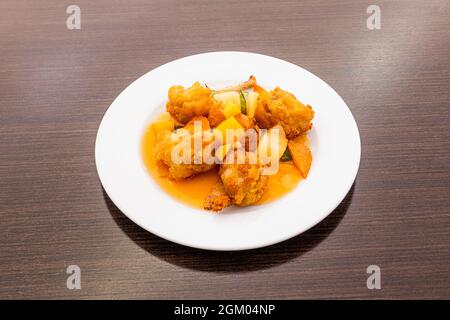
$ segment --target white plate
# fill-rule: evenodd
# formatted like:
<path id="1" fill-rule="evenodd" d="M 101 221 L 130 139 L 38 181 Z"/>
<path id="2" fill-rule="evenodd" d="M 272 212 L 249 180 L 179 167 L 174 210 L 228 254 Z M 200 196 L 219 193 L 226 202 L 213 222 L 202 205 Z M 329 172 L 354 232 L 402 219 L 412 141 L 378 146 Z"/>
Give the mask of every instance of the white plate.
<path id="1" fill-rule="evenodd" d="M 106 112 L 98 130 L 95 152 L 97 170 L 104 189 L 118 208 L 134 222 L 150 232 L 168 240 L 191 247 L 214 250 L 240 250 L 262 247 L 282 241 L 304 232 L 319 222 L 332 212 L 344 198 L 351 187 L 358 171 L 360 159 L 360 138 L 356 123 L 347 105 L 333 89 L 313 74 L 291 63 L 264 55 L 241 52 L 213 52 L 186 57 L 163 65 L 147 73 L 128 86 L 114 101 Z M 241 208 L 231 208 L 221 214 L 191 208 L 175 200 L 158 187 L 146 171 L 141 154 L 141 141 L 144 130 L 153 117 L 164 110 L 168 87 L 177 84 L 189 86 L 196 81 L 215 87 L 237 83 L 245 80 L 251 75 L 255 75 L 260 85 L 268 90 L 278 86 L 295 94 L 299 100 L 312 106 L 315 111 L 312 130 L 309 134 L 313 156 L 313 162 L 307 179 L 301 182 L 294 191 L 274 202 L 264 205 Z"/>

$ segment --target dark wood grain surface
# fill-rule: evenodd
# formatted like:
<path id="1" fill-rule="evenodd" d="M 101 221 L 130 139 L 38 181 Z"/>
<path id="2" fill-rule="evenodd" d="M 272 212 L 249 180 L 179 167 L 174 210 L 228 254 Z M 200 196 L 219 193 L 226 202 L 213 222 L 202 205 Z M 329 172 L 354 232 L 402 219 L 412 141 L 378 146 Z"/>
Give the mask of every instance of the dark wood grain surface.
<path id="1" fill-rule="evenodd" d="M 67 30 L 66 23 L 68 1 L 31 1 L 1 0 L 0 9 L 0 298 L 402 298 L 450 298 L 450 172 L 450 1 L 422 1 L 262 1 L 75 1 L 81 9 L 81 30 Z M 343 203 L 325 220 L 311 230 L 286 242 L 263 249 L 236 253 L 220 253 L 197 250 L 170 243 L 144 231 L 129 220 L 114 206 L 102 190 L 94 164 L 94 141 L 101 118 L 115 97 L 138 76 L 170 60 L 197 53 L 221 50 L 251 51 L 276 56 L 304 67 L 328 82 L 346 101 L 358 123 L 362 141 L 362 160 L 357 180 Z M 373 264 L 381 267 L 382 290 L 367 290 L 366 267 Z M 66 285 L 66 266 L 80 265 L 82 290 L 67 290 Z M 381 30 L 370 30 L 366 28 L 367 8 L 371 3 L 381 6 Z"/>

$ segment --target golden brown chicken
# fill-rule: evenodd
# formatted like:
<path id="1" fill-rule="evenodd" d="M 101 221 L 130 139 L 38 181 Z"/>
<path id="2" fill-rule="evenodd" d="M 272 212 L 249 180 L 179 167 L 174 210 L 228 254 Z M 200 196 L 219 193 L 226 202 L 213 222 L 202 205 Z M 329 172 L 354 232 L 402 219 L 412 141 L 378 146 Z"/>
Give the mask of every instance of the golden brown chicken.
<path id="1" fill-rule="evenodd" d="M 268 176 L 261 175 L 262 164 L 251 162 L 252 153 L 246 151 L 245 156 L 245 161 L 241 164 L 235 161 L 229 164 L 225 163 L 221 165 L 219 174 L 223 183 L 226 194 L 231 198 L 232 203 L 241 206 L 247 206 L 255 203 L 261 198 L 267 186 Z"/>
<path id="2" fill-rule="evenodd" d="M 220 181 L 211 191 L 204 201 L 204 209 L 209 210 L 215 211 L 219 211 L 231 205 L 231 200 L 229 196 L 227 195 L 223 185 Z"/>
<path id="3" fill-rule="evenodd" d="M 186 89 L 182 86 L 172 86 L 168 92 L 168 98 L 169 100 L 166 105 L 166 109 L 177 122 L 184 124 L 191 120 L 195 116 L 208 116 L 210 109 L 220 103 L 213 99 L 211 90 L 205 87 L 201 86 L 199 82 L 195 82 L 192 86 Z"/>
<path id="4" fill-rule="evenodd" d="M 195 117 L 192 121 L 187 124 L 184 130 L 180 129 L 173 132 L 167 130 L 162 132 L 158 137 L 158 141 L 155 148 L 155 156 L 156 160 L 162 162 L 168 167 L 169 177 L 174 180 L 178 180 L 192 176 L 199 173 L 211 170 L 215 167 L 215 163 L 205 163 L 203 151 L 214 142 L 214 135 L 204 135 L 202 131 L 199 136 L 197 132 L 195 135 L 190 132 L 193 127 L 193 121 L 197 120 L 202 124 L 204 132 L 210 128 L 206 118 L 202 117 Z M 194 139 L 198 138 L 201 140 L 201 148 L 197 151 L 194 146 Z M 184 157 L 183 150 L 191 152 Z M 174 153 L 180 157 L 173 157 Z M 184 158 L 187 161 L 179 161 Z"/>
<path id="5" fill-rule="evenodd" d="M 212 127 L 216 127 L 222 122 L 226 120 L 227 118 L 224 113 L 223 104 L 221 103 L 215 103 L 211 108 L 209 112 L 208 119 Z"/>
<path id="6" fill-rule="evenodd" d="M 278 124 L 282 126 L 286 134 L 289 139 L 296 137 L 298 135 L 307 131 L 311 128 L 311 121 L 314 116 L 314 112 L 309 105 L 305 105 L 298 101 L 294 95 L 277 87 L 275 89 L 269 92 L 261 92 L 259 97 L 255 114 L 255 118 L 258 124 L 263 128 L 270 128 Z"/>

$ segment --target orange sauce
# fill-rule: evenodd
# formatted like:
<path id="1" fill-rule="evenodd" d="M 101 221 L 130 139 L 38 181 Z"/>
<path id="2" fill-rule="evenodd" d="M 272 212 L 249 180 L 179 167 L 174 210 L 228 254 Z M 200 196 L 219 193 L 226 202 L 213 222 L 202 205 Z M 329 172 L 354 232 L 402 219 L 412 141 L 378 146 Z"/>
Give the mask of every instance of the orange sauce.
<path id="1" fill-rule="evenodd" d="M 176 199 L 194 208 L 203 208 L 203 204 L 205 199 L 213 187 L 220 182 L 220 178 L 218 174 L 218 168 L 180 181 L 173 181 L 167 177 L 167 168 L 164 164 L 160 164 L 155 158 L 156 135 L 150 124 L 145 131 L 142 142 L 142 154 L 145 165 L 150 175 L 163 190 Z M 279 162 L 279 169 L 276 174 L 269 176 L 268 186 L 262 198 L 255 204 L 264 204 L 278 199 L 295 188 L 302 179 L 301 173 L 297 170 L 292 161 Z M 158 120 L 162 119 L 166 117 L 164 113 Z"/>
<path id="2" fill-rule="evenodd" d="M 262 204 L 270 202 L 280 198 L 295 188 L 302 179 L 302 177 L 299 171 L 295 166 L 291 160 L 286 162 L 279 162 L 279 169 L 277 173 L 269 176 L 267 189 L 260 200 L 256 204 Z"/>

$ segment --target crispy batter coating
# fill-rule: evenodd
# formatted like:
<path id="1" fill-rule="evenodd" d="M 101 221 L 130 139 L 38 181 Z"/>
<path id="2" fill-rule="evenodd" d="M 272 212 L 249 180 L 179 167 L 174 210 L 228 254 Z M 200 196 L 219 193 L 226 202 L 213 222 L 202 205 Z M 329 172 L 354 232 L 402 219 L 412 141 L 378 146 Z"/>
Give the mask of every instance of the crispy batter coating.
<path id="1" fill-rule="evenodd" d="M 206 198 L 204 203 L 204 207 L 206 210 L 219 211 L 231 205 L 231 201 L 230 197 L 226 194 L 226 192 L 222 183 L 218 183 L 211 191 L 209 195 Z"/>
<path id="2" fill-rule="evenodd" d="M 241 164 L 235 162 L 230 164 L 225 163 L 221 165 L 220 171 L 219 173 L 226 192 L 231 199 L 233 203 L 239 206 L 248 206 L 258 201 L 262 196 L 267 186 L 268 180 L 268 176 L 262 175 L 261 174 L 262 165 L 260 163 L 254 164 L 250 163 L 250 153 L 246 151 L 245 158 L 245 162 Z"/>
<path id="3" fill-rule="evenodd" d="M 217 127 L 219 124 L 227 119 L 224 113 L 223 108 L 223 104 L 220 102 L 216 102 L 211 108 L 208 117 L 208 119 L 212 127 Z"/>
<path id="4" fill-rule="evenodd" d="M 241 113 L 240 113 L 235 116 L 235 117 L 237 121 L 241 124 L 245 131 L 246 130 L 252 128 L 254 128 L 254 124 L 253 120 L 250 119 L 245 115 Z"/>
<path id="5" fill-rule="evenodd" d="M 192 176 L 199 173 L 211 170 L 215 167 L 215 163 L 209 164 L 203 162 L 196 164 L 194 160 L 195 158 L 202 157 L 202 154 L 194 154 L 194 146 L 193 148 L 194 135 L 182 136 L 181 134 L 177 135 L 177 131 L 181 132 L 178 129 L 175 133 L 177 138 L 175 140 L 170 131 L 165 131 L 160 134 L 158 138 L 158 142 L 155 148 L 155 156 L 157 160 L 168 166 L 169 178 L 174 180 L 178 180 Z M 172 156 L 172 151 L 175 147 L 180 148 L 181 144 L 191 144 L 190 153 L 190 163 L 177 163 Z M 206 146 L 213 142 L 213 137 L 202 138 L 202 149 L 206 148 Z"/>
<path id="6" fill-rule="evenodd" d="M 195 116 L 182 128 L 184 129 L 188 131 L 189 131 L 190 134 L 194 134 L 194 129 L 196 124 L 202 126 L 199 128 L 203 131 L 206 131 L 210 129 L 211 127 L 209 122 L 207 118 L 202 116 Z"/>
<path id="7" fill-rule="evenodd" d="M 177 122 L 185 124 L 195 116 L 207 116 L 210 110 L 214 105 L 220 103 L 213 99 L 211 90 L 200 85 L 200 82 L 195 82 L 192 86 L 186 89 L 182 86 L 172 86 L 168 92 L 168 98 L 169 100 L 166 105 L 166 109 Z"/>
<path id="8" fill-rule="evenodd" d="M 258 102 L 255 114 L 255 118 L 258 124 L 263 128 L 270 128 L 278 124 L 282 126 L 286 134 L 289 139 L 296 137 L 298 135 L 307 131 L 311 128 L 311 121 L 314 116 L 314 112 L 309 105 L 305 105 L 298 101 L 294 95 L 277 87 L 275 89 L 269 92 L 261 92 L 258 98 Z"/>

